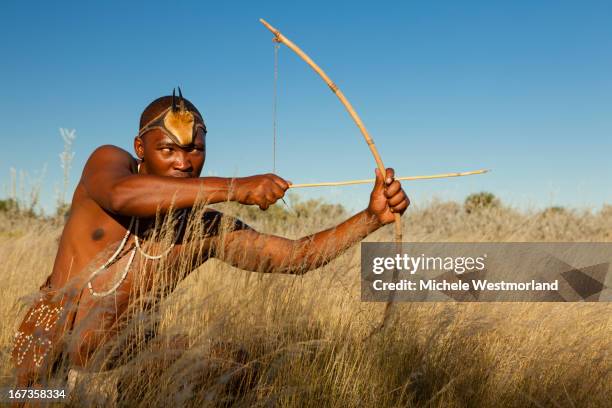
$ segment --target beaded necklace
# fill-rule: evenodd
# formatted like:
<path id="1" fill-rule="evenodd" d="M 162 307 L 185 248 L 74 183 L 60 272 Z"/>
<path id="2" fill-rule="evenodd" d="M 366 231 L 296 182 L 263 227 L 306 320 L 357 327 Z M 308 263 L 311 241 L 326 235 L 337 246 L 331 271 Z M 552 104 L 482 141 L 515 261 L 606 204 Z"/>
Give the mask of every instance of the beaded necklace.
<path id="1" fill-rule="evenodd" d="M 143 250 L 138 236 L 139 230 L 139 218 L 134 216 L 131 217 L 129 225 L 123 238 L 116 250 L 104 264 L 93 272 L 88 279 L 87 284 L 88 289 L 91 295 L 95 297 L 104 297 L 114 293 L 125 279 L 133 262 L 137 250 L 145 259 L 152 260 L 160 259 L 167 255 L 174 247 L 177 242 L 185 223 L 187 209 L 183 209 L 178 217 L 181 221 L 176 237 L 169 247 L 158 255 L 150 255 Z M 108 268 L 111 264 L 115 262 L 124 248 L 132 231 L 132 227 L 134 227 L 134 236 L 135 246 L 130 252 L 128 260 L 120 277 L 110 289 L 100 292 L 96 292 L 92 286 L 92 280 L 100 273 Z M 137 167 L 137 174 L 140 170 L 140 162 Z"/>

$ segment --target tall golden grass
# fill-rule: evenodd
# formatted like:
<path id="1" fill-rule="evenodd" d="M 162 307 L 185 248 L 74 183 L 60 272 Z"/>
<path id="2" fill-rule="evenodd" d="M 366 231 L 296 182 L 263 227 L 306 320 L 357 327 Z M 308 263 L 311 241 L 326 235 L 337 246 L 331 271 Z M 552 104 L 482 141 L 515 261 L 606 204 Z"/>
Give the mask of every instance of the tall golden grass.
<path id="1" fill-rule="evenodd" d="M 111 346 L 123 364 L 117 368 L 97 374 L 81 373 L 70 405 L 166 406 L 261 406 L 416 407 L 511 406 L 557 407 L 609 406 L 612 389 L 611 366 L 612 308 L 609 304 L 501 303 L 397 303 L 387 329 L 364 340 L 381 319 L 384 304 L 360 302 L 359 249 L 356 245 L 322 268 L 301 276 L 253 273 L 239 270 L 212 259 L 184 279 L 172 294 L 154 298 L 152 312 L 143 317 L 135 306 L 132 321 Z M 435 202 L 410 208 L 404 217 L 405 241 L 505 242 L 510 241 L 612 241 L 612 207 L 608 206 L 597 212 L 554 209 L 543 211 L 519 211 L 501 205 L 468 210 L 457 203 Z M 24 296 L 35 293 L 52 266 L 62 225 L 55 222 L 0 213 L 0 272 L 3 294 L 0 298 L 0 317 L 4 323 L 0 332 L 0 386 L 12 385 L 13 380 L 9 355 L 14 331 L 23 313 Z M 348 215 L 341 208 L 312 201 L 297 203 L 289 213 L 276 206 L 266 212 L 233 205 L 222 205 L 223 210 L 238 216 L 260 231 L 296 238 L 334 225 Z M 150 343 L 138 342 L 126 352 L 125 337 L 143 331 L 153 320 L 160 325 L 160 336 Z M 386 227 L 369 236 L 367 241 L 392 241 L 392 227 Z M 109 355 L 107 349 L 90 368 L 95 373 Z M 191 235 L 203 232 L 191 223 Z"/>

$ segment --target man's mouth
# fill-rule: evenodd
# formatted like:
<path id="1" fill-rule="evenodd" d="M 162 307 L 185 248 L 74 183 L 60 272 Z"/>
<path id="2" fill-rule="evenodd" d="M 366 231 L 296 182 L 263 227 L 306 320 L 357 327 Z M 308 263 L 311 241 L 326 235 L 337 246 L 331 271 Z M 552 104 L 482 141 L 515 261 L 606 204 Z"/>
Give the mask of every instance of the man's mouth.
<path id="1" fill-rule="evenodd" d="M 191 172 L 174 172 L 170 174 L 171 177 L 184 178 L 192 178 L 192 176 Z"/>

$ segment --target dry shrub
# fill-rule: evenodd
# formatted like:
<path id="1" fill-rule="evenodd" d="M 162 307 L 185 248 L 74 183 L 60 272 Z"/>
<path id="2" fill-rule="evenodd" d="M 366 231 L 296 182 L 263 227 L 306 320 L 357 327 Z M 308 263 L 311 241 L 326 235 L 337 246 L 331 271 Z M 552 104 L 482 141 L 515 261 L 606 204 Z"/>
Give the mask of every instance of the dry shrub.
<path id="1" fill-rule="evenodd" d="M 170 406 L 420 406 L 447 407 L 480 406 L 608 406 L 611 389 L 609 350 L 612 333 L 610 304 L 496 303 L 471 304 L 451 303 L 398 303 L 387 330 L 363 340 L 380 321 L 384 305 L 360 302 L 359 273 L 359 249 L 355 246 L 325 266 L 302 277 L 240 271 L 217 260 L 209 261 L 185 278 L 171 295 L 172 284 L 165 277 L 163 261 L 154 272 L 160 277 L 152 297 L 142 293 L 142 302 L 129 311 L 133 319 L 107 348 L 96 356 L 74 393 L 71 405 Z M 598 213 L 576 210 L 524 212 L 498 205 L 467 212 L 459 204 L 435 201 L 424 207 L 411 209 L 404 218 L 406 241 L 611 241 L 612 213 L 607 206 Z M 20 297 L 33 293 L 51 269 L 61 226 L 42 220 L 0 216 L 0 270 L 5 295 L 0 300 L 0 315 L 5 323 L 0 333 L 1 385 L 12 384 L 9 354 L 13 332 L 22 313 Z M 259 230 L 296 238 L 330 226 L 346 216 L 340 209 L 313 202 L 288 210 L 276 208 L 267 213 L 243 207 L 222 204 L 225 211 L 235 212 Z M 126 341 L 156 325 L 161 332 L 153 341 Z M 386 227 L 367 238 L 371 241 L 392 241 L 392 227 Z M 108 364 L 111 354 L 119 367 L 99 374 L 95 371 Z M 188 234 L 202 234 L 202 226 L 192 220 Z M 186 261 L 178 267 L 186 275 L 189 268 Z M 145 313 L 141 312 L 145 303 L 151 308 Z M 324 207 L 328 215 L 319 215 Z"/>

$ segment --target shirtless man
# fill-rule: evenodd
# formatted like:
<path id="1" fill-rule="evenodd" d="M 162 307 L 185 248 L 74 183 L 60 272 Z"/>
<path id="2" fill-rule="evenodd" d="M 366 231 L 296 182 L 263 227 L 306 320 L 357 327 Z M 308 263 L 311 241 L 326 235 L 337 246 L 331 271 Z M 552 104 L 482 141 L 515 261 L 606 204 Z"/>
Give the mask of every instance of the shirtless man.
<path id="1" fill-rule="evenodd" d="M 70 215 L 64 228 L 52 273 L 41 288 L 41 299 L 30 308 L 17 332 L 13 355 L 19 387 L 30 386 L 49 372 L 60 354 L 67 357 L 71 367 L 84 367 L 94 352 L 111 338 L 115 325 L 136 298 L 137 271 L 158 260 L 148 260 L 146 266 L 142 240 L 158 213 L 163 215 L 172 209 L 189 211 L 199 199 L 209 204 L 231 201 L 246 205 L 256 205 L 265 210 L 283 196 L 291 184 L 272 173 L 241 178 L 199 177 L 205 161 L 206 128 L 200 112 L 187 100 L 173 95 L 159 98 L 146 107 L 140 118 L 140 132 L 133 142 L 137 159 L 118 147 L 107 145 L 97 148 L 88 159 L 72 200 Z M 376 182 L 367 208 L 333 228 L 296 240 L 260 233 L 236 219 L 209 209 L 203 215 L 209 233 L 203 235 L 196 246 L 188 245 L 178 226 L 175 245 L 168 249 L 165 262 L 171 266 L 187 256 L 194 268 L 212 256 L 241 269 L 252 271 L 300 274 L 320 267 L 382 226 L 394 222 L 394 213 L 403 214 L 410 202 L 389 168 L 384 179 L 376 169 Z M 61 341 L 62 335 L 78 328 L 77 337 L 66 344 Z M 231 227 L 226 234 L 214 233 L 222 221 Z M 112 252 L 117 252 L 104 262 Z"/>

